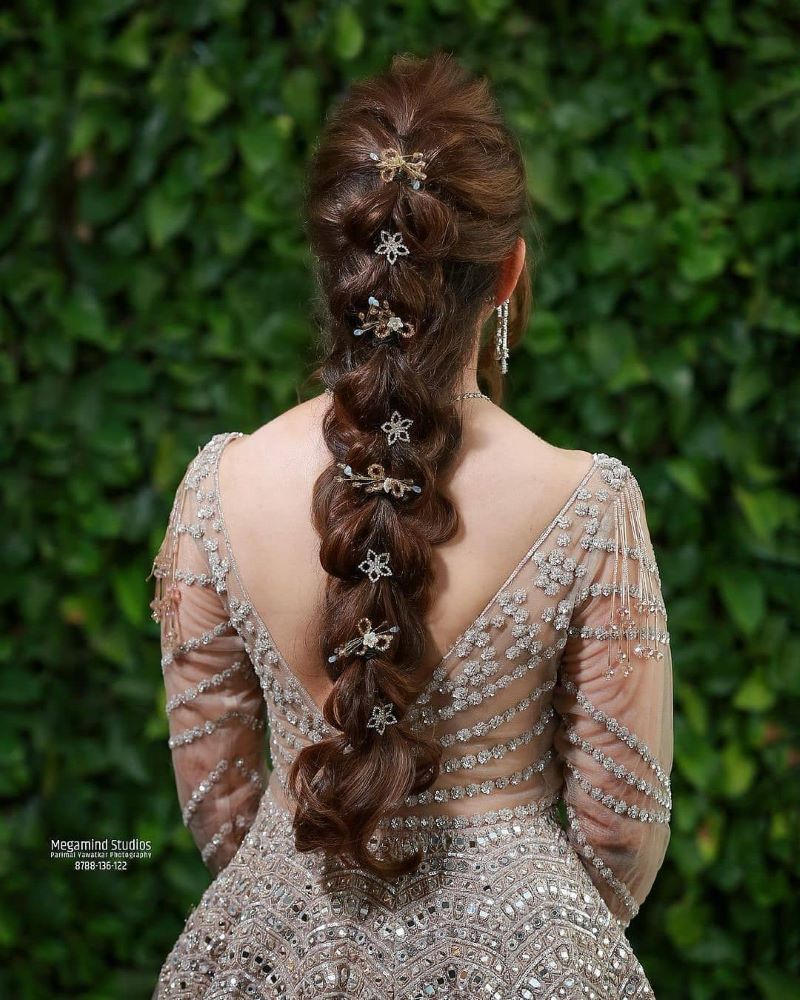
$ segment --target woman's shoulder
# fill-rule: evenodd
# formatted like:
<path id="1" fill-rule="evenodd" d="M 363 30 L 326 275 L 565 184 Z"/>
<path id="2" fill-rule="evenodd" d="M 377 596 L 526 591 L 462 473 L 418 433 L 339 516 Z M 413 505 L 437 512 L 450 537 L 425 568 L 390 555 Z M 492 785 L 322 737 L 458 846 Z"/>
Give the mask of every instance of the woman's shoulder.
<path id="1" fill-rule="evenodd" d="M 567 481 L 586 472 L 586 482 L 589 489 L 593 488 L 601 493 L 601 498 L 607 493 L 617 493 L 627 485 L 637 486 L 637 480 L 632 469 L 619 454 L 601 451 L 558 446 L 538 434 L 504 411 L 500 411 L 509 430 L 508 439 L 529 462 L 545 466 L 556 475 L 563 475 Z"/>
<path id="2" fill-rule="evenodd" d="M 327 404 L 327 397 L 315 398 L 290 408 L 248 433 L 236 431 L 214 436 L 223 440 L 225 454 L 221 456 L 219 476 L 222 487 L 230 492 L 258 492 L 264 489 L 289 490 L 298 496 L 305 492 L 321 470 L 331 460 L 322 433 L 322 415 Z"/>
<path id="3" fill-rule="evenodd" d="M 475 415 L 476 419 L 465 425 L 465 460 L 469 463 L 486 464 L 494 475 L 508 482 L 515 481 L 523 488 L 527 485 L 555 495 L 564 494 L 592 467 L 593 451 L 557 445 L 532 429 L 512 415 L 499 407 L 487 405 L 481 413 Z"/>
<path id="4" fill-rule="evenodd" d="M 245 456 L 268 450 L 280 452 L 289 449 L 295 449 L 299 443 L 306 447 L 318 439 L 322 445 L 322 417 L 330 401 L 324 393 L 312 398 L 289 408 L 262 424 L 247 435 L 240 448 L 240 455 Z"/>
<path id="5" fill-rule="evenodd" d="M 481 408 L 465 421 L 462 454 L 457 465 L 467 475 L 482 468 L 482 474 L 522 488 L 530 487 L 539 491 L 545 486 L 555 495 L 569 493 L 580 481 L 598 500 L 620 491 L 626 483 L 636 484 L 632 470 L 619 455 L 582 448 L 557 445 L 500 407 L 476 399 L 467 405 Z M 272 481 L 297 480 L 297 485 L 313 479 L 331 459 L 322 432 L 322 418 L 330 403 L 329 396 L 321 394 L 290 408 L 248 433 L 235 430 L 215 434 L 200 452 L 212 458 L 225 451 L 223 478 L 229 483 L 253 479 L 254 469 L 261 469 Z"/>

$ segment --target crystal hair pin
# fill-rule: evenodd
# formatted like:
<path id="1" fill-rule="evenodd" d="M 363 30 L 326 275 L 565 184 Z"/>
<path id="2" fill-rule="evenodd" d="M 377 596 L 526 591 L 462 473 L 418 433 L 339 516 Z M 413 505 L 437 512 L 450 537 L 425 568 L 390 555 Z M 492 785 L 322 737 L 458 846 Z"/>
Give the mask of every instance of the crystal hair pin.
<path id="1" fill-rule="evenodd" d="M 413 189 L 418 190 L 421 186 L 421 182 L 427 178 L 425 171 L 427 163 L 422 152 L 416 151 L 407 155 L 403 155 L 394 147 L 381 149 L 380 154 L 373 152 L 369 154 L 371 159 L 375 161 L 380 170 L 381 179 L 385 181 L 394 180 L 398 174 L 405 174 L 410 181 Z"/>
<path id="2" fill-rule="evenodd" d="M 397 411 L 393 411 L 389 420 L 385 422 L 381 425 L 381 429 L 387 436 L 387 442 L 390 446 L 399 441 L 408 443 L 410 440 L 408 430 L 414 422 L 411 418 L 405 418 Z"/>
<path id="3" fill-rule="evenodd" d="M 353 330 L 353 334 L 358 337 L 372 330 L 377 340 L 383 340 L 396 333 L 405 338 L 411 338 L 416 333 L 414 326 L 393 313 L 386 299 L 382 303 L 372 294 L 368 299 L 368 308 L 366 312 L 359 312 L 358 315 L 361 325 Z"/>
<path id="4" fill-rule="evenodd" d="M 363 618 L 356 624 L 360 634 L 336 649 L 333 654 L 328 657 L 328 662 L 333 663 L 342 656 L 369 656 L 377 652 L 385 652 L 389 647 L 395 633 L 399 632 L 399 627 L 395 625 L 390 626 L 385 622 L 375 628 L 369 618 Z"/>
<path id="5" fill-rule="evenodd" d="M 394 714 L 394 705 L 390 701 L 381 705 L 374 705 L 372 714 L 367 724 L 367 728 L 375 729 L 381 736 L 388 725 L 396 724 L 398 720 Z"/>
<path id="6" fill-rule="evenodd" d="M 386 230 L 381 230 L 380 235 L 380 241 L 375 250 L 376 253 L 386 256 L 389 264 L 394 265 L 398 257 L 408 255 L 410 252 L 408 248 L 404 243 L 402 233 L 398 232 L 392 233 Z"/>
<path id="7" fill-rule="evenodd" d="M 356 488 L 364 486 L 367 493 L 377 493 L 382 491 L 398 499 L 402 499 L 410 492 L 418 494 L 422 493 L 422 488 L 409 479 L 400 479 L 387 476 L 384 467 L 378 463 L 374 463 L 369 466 L 366 474 L 355 473 L 350 465 L 342 463 L 337 463 L 338 467 L 342 469 L 343 475 L 337 477 L 338 481 L 348 481 Z"/>
<path id="8" fill-rule="evenodd" d="M 389 577 L 393 575 L 389 563 L 389 552 L 377 553 L 373 549 L 368 549 L 366 559 L 360 563 L 358 568 L 367 575 L 372 583 L 377 583 L 381 577 Z"/>

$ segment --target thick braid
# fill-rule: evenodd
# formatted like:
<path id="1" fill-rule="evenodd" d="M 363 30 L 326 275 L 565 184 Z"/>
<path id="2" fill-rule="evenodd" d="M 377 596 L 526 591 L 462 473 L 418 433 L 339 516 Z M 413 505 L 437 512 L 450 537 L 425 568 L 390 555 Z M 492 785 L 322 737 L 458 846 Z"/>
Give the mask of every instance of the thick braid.
<path id="1" fill-rule="evenodd" d="M 497 266 L 512 249 L 526 205 L 522 162 L 501 123 L 484 81 L 472 80 L 450 56 L 425 60 L 397 57 L 388 73 L 356 85 L 328 121 L 312 165 L 308 195 L 309 230 L 317 261 L 327 352 L 319 373 L 332 396 L 322 431 L 333 460 L 314 485 L 313 516 L 321 540 L 320 561 L 328 576 L 321 628 L 321 658 L 334 685 L 323 712 L 338 735 L 302 750 L 290 770 L 289 787 L 296 800 L 295 838 L 299 850 L 320 849 L 387 876 L 410 869 L 420 858 L 380 859 L 366 846 L 382 817 L 402 806 L 406 796 L 428 789 L 439 773 L 441 746 L 409 725 L 405 715 L 427 680 L 419 671 L 429 644 L 425 620 L 431 601 L 433 547 L 453 537 L 459 523 L 456 509 L 442 488 L 461 444 L 461 419 L 451 396 L 475 346 L 477 314 L 497 280 Z M 494 161 L 506 191 L 502 206 L 492 187 Z"/>

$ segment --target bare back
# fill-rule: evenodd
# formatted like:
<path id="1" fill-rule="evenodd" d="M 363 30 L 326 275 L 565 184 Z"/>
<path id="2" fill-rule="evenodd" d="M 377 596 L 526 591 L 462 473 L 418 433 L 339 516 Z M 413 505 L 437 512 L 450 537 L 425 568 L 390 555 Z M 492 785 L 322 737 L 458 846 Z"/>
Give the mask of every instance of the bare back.
<path id="1" fill-rule="evenodd" d="M 322 707 L 333 685 L 321 665 L 318 623 L 326 576 L 319 562 L 319 539 L 311 522 L 311 497 L 315 480 L 332 459 L 321 434 L 322 417 L 329 402 L 324 394 L 289 411 L 250 434 L 230 443 L 221 457 L 219 469 L 220 497 L 232 548 L 245 591 L 268 626 L 279 651 L 318 706 Z M 591 464 L 591 452 L 559 449 L 534 434 L 500 408 L 484 400 L 464 401 L 464 441 L 446 489 L 459 510 L 460 524 L 456 537 L 435 549 L 433 599 L 429 618 L 430 643 L 420 674 L 425 679 L 458 638 L 479 615 L 542 532 L 546 530 Z"/>

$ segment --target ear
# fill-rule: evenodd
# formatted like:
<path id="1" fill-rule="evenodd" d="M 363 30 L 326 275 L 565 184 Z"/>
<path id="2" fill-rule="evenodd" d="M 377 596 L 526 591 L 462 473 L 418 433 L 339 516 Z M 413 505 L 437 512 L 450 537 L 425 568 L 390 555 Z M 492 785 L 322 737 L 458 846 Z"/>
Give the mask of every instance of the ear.
<path id="1" fill-rule="evenodd" d="M 516 243 L 512 252 L 502 265 L 500 280 L 497 287 L 495 305 L 501 303 L 511 296 L 516 285 L 525 262 L 526 246 L 524 239 L 518 235 Z"/>

